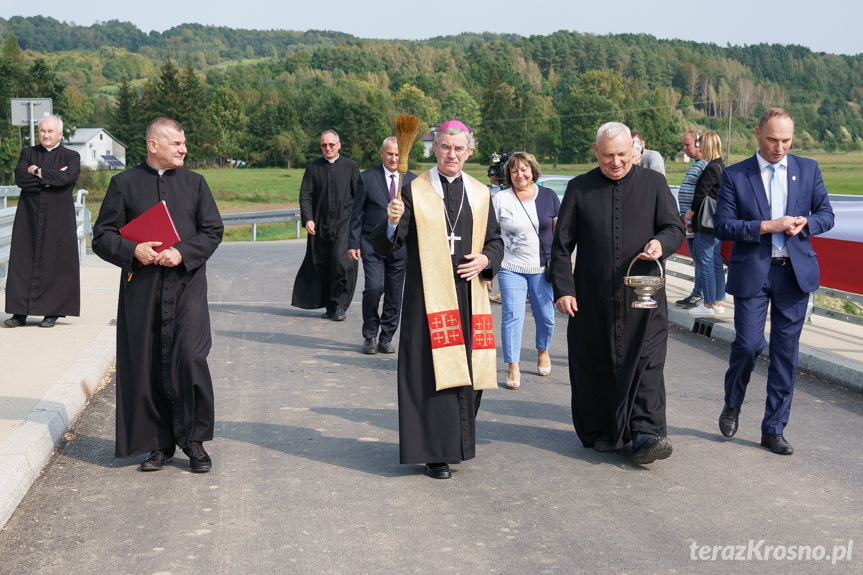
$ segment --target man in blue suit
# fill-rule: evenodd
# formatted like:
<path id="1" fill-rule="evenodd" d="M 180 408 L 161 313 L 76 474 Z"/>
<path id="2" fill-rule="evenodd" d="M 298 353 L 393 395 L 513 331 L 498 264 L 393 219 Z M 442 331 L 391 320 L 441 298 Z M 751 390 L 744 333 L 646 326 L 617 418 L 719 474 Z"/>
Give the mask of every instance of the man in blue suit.
<path id="1" fill-rule="evenodd" d="M 384 140 L 380 152 L 382 163 L 360 174 L 351 214 L 348 256 L 353 261 L 363 260 L 364 286 L 362 302 L 363 325 L 362 330 L 364 341 L 362 352 L 366 354 L 394 353 L 395 349 L 391 342 L 399 323 L 405 268 L 406 249 L 402 248 L 389 256 L 383 257 L 375 253 L 370 242 L 372 230 L 387 219 L 387 206 L 390 200 L 395 197 L 399 181 L 397 170 L 399 155 L 396 137 L 390 137 Z M 416 175 L 408 171 L 403 180 L 403 185 L 414 179 Z M 379 303 L 383 294 L 384 300 L 382 311 L 378 313 Z"/>
<path id="2" fill-rule="evenodd" d="M 766 344 L 764 329 L 769 306 L 771 320 L 767 396 L 760 444 L 777 454 L 790 455 L 794 450 L 782 435 L 789 417 L 798 358 L 799 340 L 806 312 L 809 294 L 819 287 L 819 267 L 809 237 L 830 230 L 834 224 L 834 216 L 817 162 L 787 154 L 792 144 L 794 125 L 792 116 L 785 109 L 773 108 L 763 115 L 755 132 L 759 148 L 754 156 L 726 169 L 723 174 L 714 219 L 714 233 L 720 239 L 734 242 L 730 260 L 726 290 L 734 296 L 736 337 L 732 344 L 728 370 L 725 376 L 725 405 L 719 419 L 719 427 L 725 437 L 736 434 L 740 409 L 755 362 Z"/>

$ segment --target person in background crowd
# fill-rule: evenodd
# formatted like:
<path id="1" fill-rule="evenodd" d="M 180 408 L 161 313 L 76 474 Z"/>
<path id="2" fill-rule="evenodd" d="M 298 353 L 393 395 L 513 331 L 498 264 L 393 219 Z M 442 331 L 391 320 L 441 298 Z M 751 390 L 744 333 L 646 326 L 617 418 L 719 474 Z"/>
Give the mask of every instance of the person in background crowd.
<path id="1" fill-rule="evenodd" d="M 686 237 L 687 249 L 693 262 L 694 276 L 694 282 L 692 292 L 686 297 L 674 303 L 687 309 L 696 307 L 703 297 L 694 244 L 694 234 L 691 221 L 685 217 L 691 205 L 695 190 L 695 186 L 707 162 L 702 159 L 701 148 L 702 133 L 693 129 L 682 136 L 682 141 L 685 154 L 694 161 L 687 171 L 679 188 L 678 195 L 678 206 L 681 217 L 686 227 Z"/>
<path id="2" fill-rule="evenodd" d="M 348 254 L 351 260 L 357 261 L 362 257 L 364 276 L 364 288 L 362 298 L 362 313 L 363 319 L 362 334 L 364 340 L 362 350 L 363 354 L 396 353 L 391 341 L 399 323 L 403 290 L 406 250 L 401 249 L 387 256 L 376 255 L 371 245 L 371 234 L 376 226 L 386 221 L 386 205 L 396 197 L 399 180 L 398 167 L 399 155 L 397 139 L 390 136 L 384 140 L 380 150 L 381 164 L 362 172 L 359 177 L 352 209 Z M 409 171 L 405 176 L 403 184 L 410 182 L 417 176 Z M 382 295 L 384 299 L 383 310 L 379 314 L 379 306 Z"/>
<path id="3" fill-rule="evenodd" d="M 721 250 L 722 242 L 715 237 L 713 227 L 702 222 L 699 217 L 702 209 L 708 209 L 707 198 L 716 199 L 724 166 L 721 139 L 715 131 L 708 131 L 703 135 L 701 149 L 703 159 L 708 162 L 697 182 L 691 206 L 685 215 L 685 219 L 691 221 L 694 232 L 695 264 L 703 295 L 703 301 L 687 312 L 694 316 L 707 316 L 724 313 L 725 285 L 725 275 Z"/>
<path id="4" fill-rule="evenodd" d="M 658 172 L 664 175 L 666 173 L 664 160 L 661 154 L 654 150 L 647 149 L 645 142 L 640 133 L 636 131 L 631 132 L 634 143 L 636 143 L 641 152 L 641 157 L 637 163 L 633 161 L 633 164 L 637 164 L 644 168 L 650 169 Z"/>
<path id="5" fill-rule="evenodd" d="M 352 261 L 348 253 L 348 243 L 352 205 L 355 196 L 359 172 L 357 162 L 340 155 L 341 144 L 338 134 L 331 129 L 321 133 L 321 148 L 324 156 L 315 160 L 307 166 L 300 188 L 300 205 L 302 222 L 307 232 L 307 247 L 306 254 L 294 282 L 292 298 L 292 306 L 304 309 L 326 308 L 321 318 L 336 321 L 344 321 L 355 290 L 358 268 L 357 261 Z"/>
<path id="6" fill-rule="evenodd" d="M 80 277 L 74 190 L 80 171 L 80 158 L 78 153 L 62 146 L 63 124 L 59 116 L 44 116 L 38 123 L 39 145 L 24 148 L 15 169 L 15 183 L 21 190 L 14 219 L 6 286 L 6 312 L 13 315 L 3 322 L 9 328 L 24 326 L 28 315 L 43 315 L 40 326 L 46 328 L 54 327 L 59 317 L 80 315 Z"/>

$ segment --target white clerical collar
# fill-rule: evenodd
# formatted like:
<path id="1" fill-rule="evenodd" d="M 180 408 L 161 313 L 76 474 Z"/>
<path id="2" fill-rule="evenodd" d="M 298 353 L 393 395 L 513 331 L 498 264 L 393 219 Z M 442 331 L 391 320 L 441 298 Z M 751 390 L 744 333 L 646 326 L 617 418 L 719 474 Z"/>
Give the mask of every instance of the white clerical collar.
<path id="1" fill-rule="evenodd" d="M 436 165 L 430 169 L 430 177 L 432 186 L 438 196 L 439 195 L 443 200 L 444 196 L 442 185 L 439 178 L 442 176 L 451 184 L 457 178 L 462 176 L 462 171 L 456 176 L 451 177 L 440 174 Z M 468 203 L 470 203 L 470 194 L 467 194 Z M 463 182 L 466 191 L 467 182 Z"/>
<path id="2" fill-rule="evenodd" d="M 45 148 L 46 150 L 46 151 L 50 152 L 56 149 L 60 146 L 60 143 L 59 143 L 53 147 L 49 148 Z"/>
<path id="3" fill-rule="evenodd" d="M 148 166 L 152 169 L 158 172 L 159 176 L 161 176 L 168 170 L 158 169 L 153 166 L 149 163 L 150 162 L 145 160 Z"/>
<path id="4" fill-rule="evenodd" d="M 331 160 L 327 159 L 327 160 L 330 164 L 334 164 L 339 158 L 341 156 L 337 155 L 334 159 Z"/>

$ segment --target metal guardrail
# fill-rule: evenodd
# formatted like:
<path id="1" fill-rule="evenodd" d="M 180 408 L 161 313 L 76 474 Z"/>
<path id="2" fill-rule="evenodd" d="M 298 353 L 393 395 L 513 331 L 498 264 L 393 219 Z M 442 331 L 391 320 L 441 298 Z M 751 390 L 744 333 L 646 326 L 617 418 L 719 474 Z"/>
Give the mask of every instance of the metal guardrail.
<path id="1" fill-rule="evenodd" d="M 20 189 L 16 186 L 0 186 L 0 203 L 2 203 L 2 209 L 8 208 L 7 198 L 11 197 L 15 197 L 17 198 L 20 194 Z"/>
<path id="2" fill-rule="evenodd" d="M 5 285 L 8 268 L 8 262 L 10 254 L 11 244 L 11 236 L 16 208 L 2 208 L 0 211 L 0 286 L 5 289 Z"/>
<path id="3" fill-rule="evenodd" d="M 11 197 L 17 198 L 20 194 L 20 189 L 16 186 L 0 186 L 0 198 L 2 198 L 2 208 L 0 208 L 0 287 L 5 288 L 11 247 L 12 231 L 17 207 L 8 207 L 7 199 Z M 79 189 L 76 194 L 75 207 L 79 262 L 81 264 L 85 263 L 87 252 L 86 237 L 92 233 L 91 212 L 85 207 L 85 198 L 88 193 L 86 189 Z"/>
<path id="4" fill-rule="evenodd" d="M 806 321 L 813 322 L 813 316 L 821 316 L 848 322 L 858 325 L 863 325 L 863 316 L 858 316 L 827 308 L 817 306 L 815 302 L 816 295 L 840 299 L 854 303 L 858 307 L 863 308 L 863 295 L 821 286 L 817 291 L 811 294 L 806 317 Z M 694 278 L 693 274 L 670 269 L 666 267 L 665 274 L 692 282 Z M 692 267 L 693 263 L 692 258 L 678 254 L 672 254 L 668 259 L 679 264 Z"/>
<path id="5" fill-rule="evenodd" d="M 222 220 L 224 225 L 252 225 L 252 241 L 256 241 L 257 231 L 257 225 L 267 223 L 275 223 L 296 222 L 296 238 L 300 238 L 301 232 L 300 213 L 300 209 L 291 209 L 287 210 L 280 210 L 226 214 L 222 214 Z"/>
<path id="6" fill-rule="evenodd" d="M 252 225 L 252 240 L 257 241 L 257 224 L 296 222 L 296 237 L 301 238 L 300 212 L 297 208 L 288 210 L 281 210 L 227 214 L 222 215 L 223 225 Z M 2 205 L 0 209 L 0 285 L 5 288 L 5 282 L 10 254 L 12 230 L 16 208 L 8 208 L 7 199 L 11 197 L 16 198 L 20 195 L 20 189 L 16 186 L 0 186 L 0 198 Z M 92 232 L 91 212 L 85 207 L 85 198 L 89 191 L 80 188 L 77 193 L 75 205 L 76 215 L 79 260 L 82 265 L 85 261 L 87 252 L 86 239 Z"/>

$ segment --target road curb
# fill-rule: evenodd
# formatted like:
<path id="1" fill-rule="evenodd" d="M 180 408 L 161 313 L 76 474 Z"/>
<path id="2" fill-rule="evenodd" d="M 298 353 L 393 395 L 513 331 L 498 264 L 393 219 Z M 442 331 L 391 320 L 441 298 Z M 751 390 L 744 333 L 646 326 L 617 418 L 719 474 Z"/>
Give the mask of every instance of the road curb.
<path id="1" fill-rule="evenodd" d="M 798 370 L 832 384 L 837 385 L 859 394 L 863 394 L 863 365 L 857 362 L 840 357 L 834 356 L 825 357 L 824 353 L 800 344 L 798 359 Z M 723 321 L 710 318 L 690 316 L 686 310 L 674 308 L 669 308 L 668 313 L 669 322 L 684 329 L 730 344 L 734 341 L 735 331 L 732 324 Z M 768 345 L 760 355 L 767 359 L 769 352 L 769 340 Z"/>
<path id="2" fill-rule="evenodd" d="M 87 348 L 81 358 L 67 370 L 26 418 L 23 425 L 12 433 L 0 446 L 0 525 L 5 525 L 50 458 L 56 446 L 68 428 L 83 411 L 105 374 L 114 362 L 116 349 L 116 327 L 110 326 L 105 328 Z"/>

